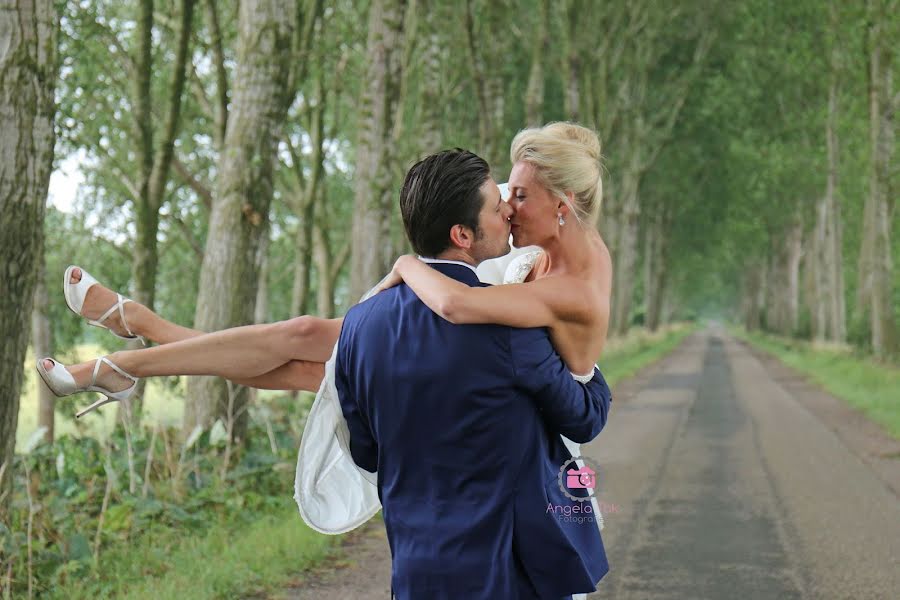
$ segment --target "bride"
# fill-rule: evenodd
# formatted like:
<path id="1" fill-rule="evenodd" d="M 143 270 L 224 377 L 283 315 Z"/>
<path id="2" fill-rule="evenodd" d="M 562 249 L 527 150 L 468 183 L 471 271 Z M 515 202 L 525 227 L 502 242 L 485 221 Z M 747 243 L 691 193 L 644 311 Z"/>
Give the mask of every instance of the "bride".
<path id="1" fill-rule="evenodd" d="M 595 228 L 602 194 L 599 139 L 593 131 L 572 123 L 553 123 L 543 127 L 523 130 L 513 140 L 510 152 L 513 165 L 509 180 L 512 239 L 517 247 L 536 245 L 542 250 L 518 256 L 507 268 L 504 287 L 468 288 L 448 279 L 411 256 L 401 257 L 377 290 L 405 281 L 429 307 L 455 323 L 495 323 L 520 327 L 548 327 L 553 344 L 572 372 L 578 374 L 590 371 L 607 338 L 612 272 L 610 254 Z M 319 390 L 343 320 L 301 316 L 275 323 L 241 326 L 207 334 L 169 322 L 146 307 L 104 287 L 79 266 L 68 267 L 63 281 L 66 304 L 76 314 L 124 339 L 148 338 L 159 346 L 117 352 L 86 362 L 67 366 L 51 358 L 38 359 L 37 368 L 43 380 L 58 397 L 94 390 L 107 396 L 78 413 L 79 417 L 107 402 L 130 399 L 138 377 L 198 375 L 221 376 L 241 385 L 265 389 Z"/>

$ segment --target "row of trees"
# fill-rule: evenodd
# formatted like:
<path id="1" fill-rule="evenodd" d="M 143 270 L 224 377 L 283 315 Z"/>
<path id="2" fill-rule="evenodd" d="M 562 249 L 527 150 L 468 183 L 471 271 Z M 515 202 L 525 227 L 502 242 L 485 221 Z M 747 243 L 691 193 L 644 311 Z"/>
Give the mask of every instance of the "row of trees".
<path id="1" fill-rule="evenodd" d="M 477 0 L 455 3 L 436 0 L 242 0 L 131 0 L 67 4 L 60 15 L 50 1 L 34 0 L 0 16 L 11 23 L 15 43 L 1 58 L 3 132 L 0 148 L 0 193 L 3 233 L 0 260 L 9 289 L 0 296 L 0 324 L 7 340 L 0 369 L 0 429 L 7 463 L 12 451 L 29 311 L 36 355 L 55 355 L 83 339 L 81 325 L 67 315 L 55 289 L 65 264 L 76 263 L 173 320 L 208 330 L 308 313 L 334 317 L 383 275 L 406 246 L 396 207 L 396 191 L 406 168 L 420 156 L 444 147 L 469 147 L 489 159 L 499 182 L 509 173 L 508 142 L 522 126 L 570 118 L 599 130 L 606 155 L 605 199 L 600 228 L 615 260 L 612 332 L 694 316 L 742 318 L 747 326 L 856 344 L 886 356 L 895 349 L 899 285 L 891 264 L 900 249 L 893 230 L 897 171 L 894 118 L 900 99 L 893 87 L 899 37 L 896 0 L 868 0 L 864 8 L 819 0 L 788 3 L 754 0 L 734 6 L 708 2 Z M 249 394 L 207 378 L 188 381 L 185 426 L 206 425 L 226 413 L 237 416 L 234 433 L 239 438 Z M 72 212 L 43 211 L 56 134 L 56 161 L 77 156 L 85 179 Z M 41 420 L 52 428 L 52 399 L 47 396 Z"/>

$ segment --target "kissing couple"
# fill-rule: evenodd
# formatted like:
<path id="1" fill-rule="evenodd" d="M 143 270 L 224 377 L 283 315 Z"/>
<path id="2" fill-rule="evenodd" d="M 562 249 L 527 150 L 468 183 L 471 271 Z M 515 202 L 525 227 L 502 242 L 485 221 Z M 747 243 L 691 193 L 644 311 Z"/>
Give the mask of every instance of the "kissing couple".
<path id="1" fill-rule="evenodd" d="M 326 320 L 303 316 L 279 323 L 244 326 L 206 334 L 164 320 L 149 309 L 105 288 L 78 266 L 67 269 L 63 286 L 71 310 L 123 338 L 145 336 L 160 346 L 117 353 L 68 367 L 50 358 L 37 361 L 40 374 L 57 396 L 96 390 L 108 396 L 79 414 L 107 402 L 129 398 L 138 377 L 169 375 L 215 375 L 259 388 L 320 390 L 306 425 L 299 455 L 297 497 L 304 518 L 318 530 L 334 533 L 351 528 L 370 516 L 380 501 L 392 555 L 392 594 L 399 599 L 557 599 L 592 591 L 609 568 L 597 523 L 562 520 L 550 507 L 578 504 L 589 498 L 589 489 L 562 490 L 561 469 L 581 454 L 577 445 L 594 439 L 606 423 L 611 401 L 609 387 L 593 363 L 605 343 L 612 273 L 609 254 L 595 227 L 602 192 L 599 141 L 593 131 L 567 122 L 521 131 L 512 142 L 509 196 L 505 202 L 485 160 L 465 150 L 450 150 L 427 157 L 408 171 L 400 195 L 400 209 L 410 243 L 420 257 L 401 257 L 380 285 L 342 319 Z M 482 262 L 508 254 L 510 233 L 515 247 L 538 246 L 540 250 L 519 255 L 507 266 L 503 286 L 481 284 L 475 270 Z"/>

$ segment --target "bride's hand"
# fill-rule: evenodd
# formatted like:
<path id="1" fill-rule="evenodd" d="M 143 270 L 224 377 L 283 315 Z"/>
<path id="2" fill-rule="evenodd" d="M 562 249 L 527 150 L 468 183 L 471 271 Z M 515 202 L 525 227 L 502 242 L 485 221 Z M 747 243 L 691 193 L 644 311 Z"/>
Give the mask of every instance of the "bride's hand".
<path id="1" fill-rule="evenodd" d="M 402 263 L 407 260 L 419 260 L 413 255 L 404 255 L 397 259 L 390 273 L 376 286 L 375 293 L 379 293 L 404 282 L 404 280 L 401 274 L 402 267 Z"/>

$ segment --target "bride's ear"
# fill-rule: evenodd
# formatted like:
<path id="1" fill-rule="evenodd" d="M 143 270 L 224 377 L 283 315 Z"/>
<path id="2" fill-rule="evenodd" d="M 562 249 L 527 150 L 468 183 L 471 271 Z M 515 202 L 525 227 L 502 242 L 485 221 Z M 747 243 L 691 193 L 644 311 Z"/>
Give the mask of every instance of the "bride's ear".
<path id="1" fill-rule="evenodd" d="M 469 228 L 463 225 L 457 224 L 452 227 L 450 231 L 450 242 L 455 246 L 464 249 L 470 249 L 475 239 L 474 232 Z"/>
<path id="2" fill-rule="evenodd" d="M 565 192 L 565 196 L 568 201 L 567 202 L 560 198 L 558 201 L 557 211 L 565 218 L 569 217 L 572 209 L 575 205 L 575 197 L 573 192 Z"/>

